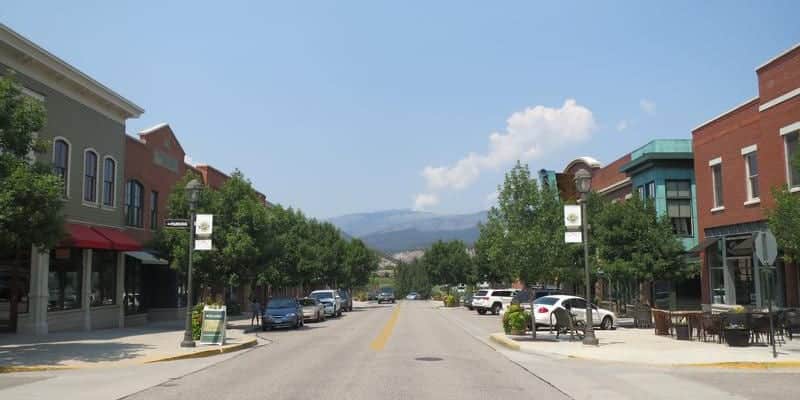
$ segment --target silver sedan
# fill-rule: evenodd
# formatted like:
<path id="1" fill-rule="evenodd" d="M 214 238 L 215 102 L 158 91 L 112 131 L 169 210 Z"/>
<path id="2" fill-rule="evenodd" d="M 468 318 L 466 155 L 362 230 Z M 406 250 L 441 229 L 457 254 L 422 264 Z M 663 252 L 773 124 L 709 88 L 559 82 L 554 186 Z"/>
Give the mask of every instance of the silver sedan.
<path id="1" fill-rule="evenodd" d="M 321 322 L 325 320 L 325 316 L 324 305 L 316 299 L 312 298 L 304 298 L 299 300 L 301 306 L 303 311 L 303 319 L 307 321 Z"/>

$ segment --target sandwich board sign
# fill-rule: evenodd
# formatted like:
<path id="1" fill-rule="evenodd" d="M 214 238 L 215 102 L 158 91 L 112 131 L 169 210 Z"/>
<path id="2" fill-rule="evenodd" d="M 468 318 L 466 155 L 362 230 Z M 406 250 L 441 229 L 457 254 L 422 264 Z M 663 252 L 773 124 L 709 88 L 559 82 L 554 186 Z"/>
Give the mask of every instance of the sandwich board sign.
<path id="1" fill-rule="evenodd" d="M 201 330 L 201 334 L 199 343 L 203 345 L 224 345 L 225 340 L 227 317 L 226 306 L 212 306 L 206 305 L 202 311 L 203 315 Z"/>

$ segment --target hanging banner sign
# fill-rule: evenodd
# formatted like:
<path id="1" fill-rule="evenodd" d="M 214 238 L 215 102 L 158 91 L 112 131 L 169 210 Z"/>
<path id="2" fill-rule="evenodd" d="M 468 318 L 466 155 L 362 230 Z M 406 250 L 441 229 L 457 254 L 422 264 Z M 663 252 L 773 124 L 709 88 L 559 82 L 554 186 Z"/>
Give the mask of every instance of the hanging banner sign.
<path id="1" fill-rule="evenodd" d="M 582 243 L 582 232 L 578 231 L 566 231 L 565 234 L 565 243 Z"/>
<path id="2" fill-rule="evenodd" d="M 203 310 L 203 316 L 201 328 L 201 335 L 199 343 L 205 345 L 224 345 L 226 330 L 227 317 L 226 306 L 205 306 Z"/>
<path id="3" fill-rule="evenodd" d="M 196 240 L 195 241 L 195 245 L 194 250 L 203 251 L 208 251 L 212 250 L 212 240 L 210 239 L 198 239 Z"/>
<path id="4" fill-rule="evenodd" d="M 582 226 L 581 213 L 581 207 L 578 205 L 564 205 L 564 221 L 565 227 L 570 228 L 579 228 Z"/>
<path id="5" fill-rule="evenodd" d="M 208 237 L 212 234 L 213 228 L 213 214 L 197 214 L 195 221 L 195 232 L 197 236 L 204 237 Z"/>

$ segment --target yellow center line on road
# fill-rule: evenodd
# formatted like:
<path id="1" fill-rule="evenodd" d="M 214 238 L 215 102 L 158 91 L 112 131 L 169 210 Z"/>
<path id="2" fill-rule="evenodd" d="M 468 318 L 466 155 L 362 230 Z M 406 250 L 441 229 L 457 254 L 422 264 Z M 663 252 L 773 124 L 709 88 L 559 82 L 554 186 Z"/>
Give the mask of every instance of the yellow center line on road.
<path id="1" fill-rule="evenodd" d="M 380 351 L 384 348 L 390 337 L 396 324 L 400 311 L 400 303 L 394 309 L 390 318 L 377 337 L 371 342 L 370 347 L 375 351 Z"/>

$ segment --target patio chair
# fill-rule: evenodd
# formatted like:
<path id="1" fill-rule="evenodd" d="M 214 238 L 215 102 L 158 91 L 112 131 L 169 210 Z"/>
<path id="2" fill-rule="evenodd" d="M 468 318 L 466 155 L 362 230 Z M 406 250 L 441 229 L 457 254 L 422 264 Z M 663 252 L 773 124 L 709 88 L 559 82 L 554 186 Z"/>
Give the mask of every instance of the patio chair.
<path id="1" fill-rule="evenodd" d="M 722 333 L 723 323 L 721 315 L 714 315 L 710 313 L 704 313 L 700 320 L 700 330 L 702 339 L 705 343 L 709 337 L 716 337 L 716 342 L 721 343 L 722 341 Z"/>
<path id="2" fill-rule="evenodd" d="M 664 336 L 668 335 L 671 336 L 673 335 L 672 322 L 670 312 L 664 310 L 652 309 L 652 313 L 654 322 L 654 330 L 656 335 L 660 335 Z"/>
<path id="3" fill-rule="evenodd" d="M 570 334 L 572 341 L 576 335 L 581 339 L 583 338 L 583 332 L 579 330 L 578 326 L 572 314 L 565 309 L 558 306 L 551 314 L 551 319 L 555 316 L 556 321 L 555 325 L 556 337 L 557 338 L 562 334 Z"/>
<path id="4" fill-rule="evenodd" d="M 648 305 L 644 304 L 637 304 L 634 308 L 634 326 L 638 328 L 652 328 L 652 316 L 651 309 Z"/>
<path id="5" fill-rule="evenodd" d="M 800 311 L 793 309 L 788 309 L 783 312 L 781 324 L 782 330 L 786 332 L 790 340 L 793 340 L 793 336 L 796 334 L 800 334 Z"/>
<path id="6" fill-rule="evenodd" d="M 761 343 L 763 338 L 764 342 L 769 342 L 770 325 L 769 316 L 768 314 L 759 313 L 755 313 L 750 315 L 750 326 L 749 326 L 753 342 L 757 343 Z"/>

